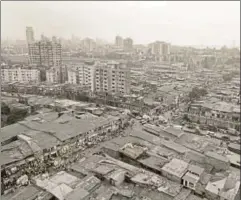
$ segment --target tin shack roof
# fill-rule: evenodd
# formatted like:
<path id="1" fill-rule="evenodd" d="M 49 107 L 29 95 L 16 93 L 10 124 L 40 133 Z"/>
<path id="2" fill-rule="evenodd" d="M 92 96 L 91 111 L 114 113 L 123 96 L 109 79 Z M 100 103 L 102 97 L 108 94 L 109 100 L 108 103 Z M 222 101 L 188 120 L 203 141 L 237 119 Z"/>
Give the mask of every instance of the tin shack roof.
<path id="1" fill-rule="evenodd" d="M 188 167 L 188 163 L 185 162 L 185 161 L 174 158 L 171 161 L 162 167 L 162 171 L 164 171 L 174 175 L 180 178 L 187 172 Z"/>

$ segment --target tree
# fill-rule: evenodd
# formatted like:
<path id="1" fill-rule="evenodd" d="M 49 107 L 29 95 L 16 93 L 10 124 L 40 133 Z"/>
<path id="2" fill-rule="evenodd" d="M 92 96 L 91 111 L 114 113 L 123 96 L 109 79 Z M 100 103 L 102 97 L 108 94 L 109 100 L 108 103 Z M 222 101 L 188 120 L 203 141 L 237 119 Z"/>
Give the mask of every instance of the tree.
<path id="1" fill-rule="evenodd" d="M 207 90 L 203 88 L 199 89 L 198 90 L 200 96 L 204 96 L 208 94 Z"/>
<path id="2" fill-rule="evenodd" d="M 189 122 L 191 120 L 189 119 L 187 114 L 184 114 L 183 119 L 185 121 Z"/>
<path id="3" fill-rule="evenodd" d="M 198 99 L 203 96 L 207 95 L 207 93 L 208 93 L 206 89 L 202 88 L 200 88 L 194 87 L 190 93 L 188 94 L 190 95 L 188 95 L 191 101 L 197 99 Z"/>
<path id="4" fill-rule="evenodd" d="M 190 91 L 189 96 L 190 100 L 199 98 L 199 95 L 197 90 L 199 89 L 197 88 L 193 88 L 191 92 Z"/>
<path id="5" fill-rule="evenodd" d="M 3 102 L 1 105 L 1 114 L 4 115 L 8 115 L 10 112 L 10 108 Z"/>

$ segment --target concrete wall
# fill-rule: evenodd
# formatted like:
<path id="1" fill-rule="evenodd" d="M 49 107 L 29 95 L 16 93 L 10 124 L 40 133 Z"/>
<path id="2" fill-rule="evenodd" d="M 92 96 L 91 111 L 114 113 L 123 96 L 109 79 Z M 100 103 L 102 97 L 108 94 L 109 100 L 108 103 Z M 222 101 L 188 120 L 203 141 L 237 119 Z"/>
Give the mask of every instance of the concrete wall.
<path id="1" fill-rule="evenodd" d="M 181 178 L 169 173 L 169 172 L 162 170 L 161 169 L 161 173 L 164 177 L 168 178 L 168 179 L 178 183 L 181 183 Z"/>
<path id="2" fill-rule="evenodd" d="M 214 200 L 220 200 L 220 197 L 219 197 L 215 194 L 205 190 L 205 197 L 206 195 L 207 199 Z"/>

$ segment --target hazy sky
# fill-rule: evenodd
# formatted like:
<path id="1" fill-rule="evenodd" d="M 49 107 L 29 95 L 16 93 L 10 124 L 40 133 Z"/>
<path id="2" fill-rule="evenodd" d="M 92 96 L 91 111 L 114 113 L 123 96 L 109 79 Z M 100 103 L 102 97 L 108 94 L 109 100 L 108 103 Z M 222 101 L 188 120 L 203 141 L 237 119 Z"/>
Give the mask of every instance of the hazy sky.
<path id="1" fill-rule="evenodd" d="M 81 38 L 88 37 L 105 39 L 113 43 L 116 34 L 126 37 L 132 37 L 135 44 L 146 44 L 155 40 L 167 41 L 177 45 L 231 45 L 234 41 L 238 46 L 240 42 L 240 1 L 212 2 L 207 1 L 187 2 L 167 2 L 163 1 L 155 2 L 133 2 L 129 1 L 117 2 L 93 2 L 69 2 L 65 1 L 55 2 L 29 2 L 19 2 L 15 1 L 13 2 L 3 1 L 1 4 L 1 32 L 2 38 L 17 39 L 25 39 L 25 26 L 33 26 L 35 33 L 35 38 L 39 38 L 42 33 L 48 36 L 57 35 L 55 36 L 70 38 L 72 34 Z"/>

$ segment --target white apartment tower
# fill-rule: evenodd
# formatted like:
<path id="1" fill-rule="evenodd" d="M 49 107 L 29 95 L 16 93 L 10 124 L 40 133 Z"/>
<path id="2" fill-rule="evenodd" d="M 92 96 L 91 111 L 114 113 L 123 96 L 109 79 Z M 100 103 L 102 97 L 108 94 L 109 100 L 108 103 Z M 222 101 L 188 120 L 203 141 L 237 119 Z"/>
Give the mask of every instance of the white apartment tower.
<path id="1" fill-rule="evenodd" d="M 68 83 L 75 84 L 75 83 L 80 85 L 89 87 L 90 90 L 93 91 L 95 90 L 95 83 L 95 75 L 96 63 L 92 61 L 87 61 L 87 62 L 79 64 L 75 64 L 68 67 Z"/>
<path id="2" fill-rule="evenodd" d="M 105 92 L 113 94 L 120 94 L 124 95 L 125 94 L 129 94 L 130 90 L 130 71 L 128 67 L 124 64 L 116 62 L 107 62 L 109 63 L 99 64 L 96 66 L 95 79 L 95 91 L 98 92 Z"/>
<path id="3" fill-rule="evenodd" d="M 72 69 L 68 70 L 68 82 L 72 84 L 79 84 L 87 87 L 93 92 L 105 92 L 111 94 L 120 94 L 122 95 L 130 93 L 130 69 L 124 64 L 116 62 L 99 62 L 89 61 L 82 64 L 76 66 L 72 66 L 73 70 Z"/>
<path id="4" fill-rule="evenodd" d="M 68 72 L 68 78 L 67 82 L 70 84 L 77 84 L 77 73 L 78 75 L 77 70 L 73 69 L 69 69 Z"/>
<path id="5" fill-rule="evenodd" d="M 36 83 L 40 82 L 40 71 L 37 69 L 26 68 L 16 67 L 10 67 L 12 68 L 6 67 L 1 67 L 1 79 L 2 83 L 17 82 L 24 82 L 22 83 L 34 82 Z"/>

